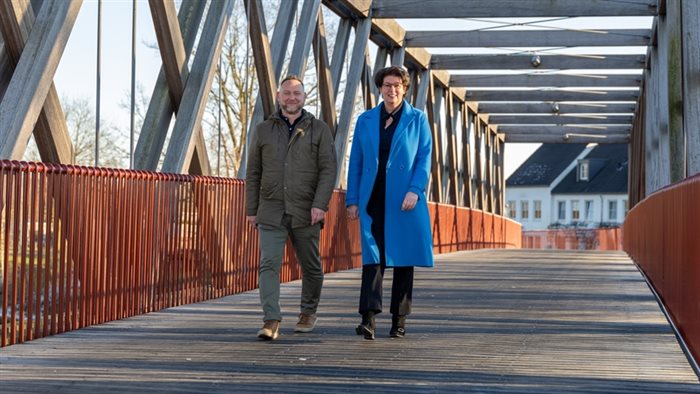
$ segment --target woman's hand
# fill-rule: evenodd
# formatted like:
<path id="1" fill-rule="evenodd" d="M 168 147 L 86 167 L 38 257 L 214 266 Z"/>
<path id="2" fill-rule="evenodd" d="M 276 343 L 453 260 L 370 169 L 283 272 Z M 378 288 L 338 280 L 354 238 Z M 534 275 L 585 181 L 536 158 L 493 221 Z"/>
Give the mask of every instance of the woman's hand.
<path id="1" fill-rule="evenodd" d="M 418 195 L 415 193 L 410 191 L 406 193 L 406 194 L 403 202 L 401 208 L 402 211 L 409 211 L 415 208 L 416 204 L 418 200 Z"/>
<path id="2" fill-rule="evenodd" d="M 351 205 L 347 207 L 347 218 L 351 220 L 356 220 L 358 217 L 358 206 L 356 205 Z"/>

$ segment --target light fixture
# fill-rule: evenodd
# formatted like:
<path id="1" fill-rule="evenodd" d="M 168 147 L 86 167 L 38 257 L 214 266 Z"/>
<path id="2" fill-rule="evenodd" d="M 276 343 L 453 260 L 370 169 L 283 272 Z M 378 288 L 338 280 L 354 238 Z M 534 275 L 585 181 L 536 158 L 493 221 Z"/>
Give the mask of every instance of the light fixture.
<path id="1" fill-rule="evenodd" d="M 561 111 L 560 110 L 558 103 L 555 102 L 551 104 L 551 111 L 556 114 L 557 114 Z"/>
<path id="2" fill-rule="evenodd" d="M 541 59 L 540 55 L 534 53 L 531 59 L 531 62 L 532 66 L 536 68 L 540 66 L 541 64 Z"/>

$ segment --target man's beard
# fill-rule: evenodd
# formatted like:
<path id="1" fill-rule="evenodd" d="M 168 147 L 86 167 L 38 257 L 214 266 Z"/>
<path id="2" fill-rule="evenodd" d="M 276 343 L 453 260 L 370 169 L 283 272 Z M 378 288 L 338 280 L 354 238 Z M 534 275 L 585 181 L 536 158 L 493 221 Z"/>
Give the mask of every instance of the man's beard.
<path id="1" fill-rule="evenodd" d="M 303 107 L 302 105 L 281 105 L 283 112 L 290 114 L 295 114 L 300 113 Z M 291 109 L 294 109 L 294 111 L 289 110 Z"/>

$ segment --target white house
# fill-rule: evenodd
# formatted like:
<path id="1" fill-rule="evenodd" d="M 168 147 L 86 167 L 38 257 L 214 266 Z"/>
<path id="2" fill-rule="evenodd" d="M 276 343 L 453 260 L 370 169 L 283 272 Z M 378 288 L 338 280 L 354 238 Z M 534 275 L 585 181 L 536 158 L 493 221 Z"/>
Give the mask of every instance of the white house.
<path id="1" fill-rule="evenodd" d="M 628 208 L 627 202 L 628 144 L 544 144 L 531 155 L 506 181 L 506 212 L 508 216 L 520 222 L 524 231 L 557 228 L 585 227 L 590 228 L 619 226 L 623 221 Z"/>

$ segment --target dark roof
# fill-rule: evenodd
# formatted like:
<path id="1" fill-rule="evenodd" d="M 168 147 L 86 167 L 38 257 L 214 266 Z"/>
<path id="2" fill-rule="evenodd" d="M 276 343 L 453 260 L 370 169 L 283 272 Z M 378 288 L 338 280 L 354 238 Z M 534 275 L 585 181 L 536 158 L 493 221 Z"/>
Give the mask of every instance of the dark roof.
<path id="1" fill-rule="evenodd" d="M 585 148 L 587 144 L 555 144 L 550 143 L 542 144 L 506 181 L 506 186 L 548 186 L 565 170 L 568 165 L 572 163 Z"/>
<path id="2" fill-rule="evenodd" d="M 567 174 L 565 178 L 553 189 L 552 194 L 590 194 L 613 193 L 627 193 L 628 189 L 628 144 L 602 144 L 593 149 L 584 159 L 588 159 L 592 162 L 597 162 L 601 163 L 599 170 L 595 173 L 590 173 L 589 181 L 577 181 L 577 168 L 575 168 Z"/>

